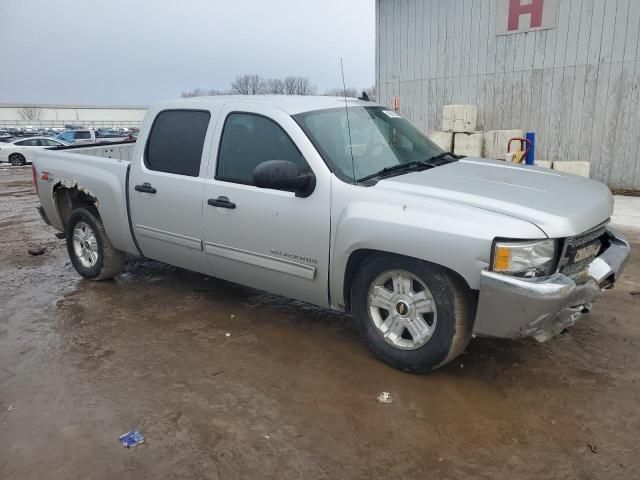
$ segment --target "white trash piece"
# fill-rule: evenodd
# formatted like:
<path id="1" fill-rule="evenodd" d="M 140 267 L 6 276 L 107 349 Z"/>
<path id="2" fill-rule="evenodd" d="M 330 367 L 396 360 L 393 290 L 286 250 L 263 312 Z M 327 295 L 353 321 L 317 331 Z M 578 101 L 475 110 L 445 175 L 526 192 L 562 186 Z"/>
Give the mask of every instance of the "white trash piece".
<path id="1" fill-rule="evenodd" d="M 451 152 L 453 148 L 453 132 L 433 131 L 428 134 L 428 138 L 441 148 L 446 151 Z"/>
<path id="2" fill-rule="evenodd" d="M 589 178 L 590 170 L 590 163 L 582 161 L 554 161 L 553 164 L 553 169 L 556 170 L 573 174 Z"/>
<path id="3" fill-rule="evenodd" d="M 522 138 L 525 133 L 521 130 L 492 130 L 484 133 L 484 157 L 495 159 L 504 160 L 507 152 L 509 140 L 513 138 Z M 521 148 L 520 142 L 514 141 L 512 144 L 512 151 L 515 151 Z"/>
<path id="4" fill-rule="evenodd" d="M 394 401 L 393 400 L 389 392 L 382 392 L 378 395 L 377 400 L 381 403 L 390 404 Z"/>
<path id="5" fill-rule="evenodd" d="M 478 110 L 476 105 L 445 105 L 443 108 L 443 123 L 442 127 L 443 131 L 472 133 L 476 131 Z"/>
<path id="6" fill-rule="evenodd" d="M 459 132 L 454 134 L 454 148 L 453 152 L 457 155 L 461 155 L 473 157 L 483 157 L 484 136 L 482 132 L 466 133 L 461 133 Z"/>

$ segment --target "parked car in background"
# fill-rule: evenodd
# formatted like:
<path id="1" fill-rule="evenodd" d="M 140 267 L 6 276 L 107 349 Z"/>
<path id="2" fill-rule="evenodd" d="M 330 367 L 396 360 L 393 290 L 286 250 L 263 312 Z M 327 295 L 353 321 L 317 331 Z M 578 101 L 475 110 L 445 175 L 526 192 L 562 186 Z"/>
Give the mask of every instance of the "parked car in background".
<path id="1" fill-rule="evenodd" d="M 52 147 L 69 146 L 64 142 L 46 137 L 33 137 L 25 139 L 21 138 L 6 143 L 0 144 L 0 162 L 8 162 L 15 166 L 25 165 L 32 162 L 32 155 L 34 150 Z"/>
<path id="2" fill-rule="evenodd" d="M 92 131 L 88 130 L 68 130 L 61 133 L 55 137 L 55 139 L 62 141 L 71 145 L 77 145 L 90 144 L 95 143 L 95 135 Z"/>
<path id="3" fill-rule="evenodd" d="M 122 141 L 122 139 L 126 138 L 127 134 L 126 134 L 121 131 L 117 129 L 109 128 L 99 128 L 95 130 L 96 137 L 99 139 L 112 139 L 116 138 L 120 140 L 117 141 Z"/>
<path id="4" fill-rule="evenodd" d="M 148 111 L 139 143 L 103 146 L 37 152 L 32 169 L 44 221 L 65 234 L 70 261 L 81 276 L 99 281 L 119 274 L 127 254 L 146 257 L 233 282 L 352 314 L 365 343 L 378 358 L 402 370 L 424 372 L 445 364 L 461 353 L 473 335 L 506 338 L 533 337 L 543 342 L 573 325 L 581 314 L 591 309 L 596 298 L 619 279 L 630 251 L 629 243 L 608 225 L 613 209 L 613 195 L 603 183 L 557 171 L 479 158 L 464 158 L 441 149 L 396 112 L 370 102 L 333 97 L 203 97 L 158 103 Z"/>
<path id="5" fill-rule="evenodd" d="M 22 127 L 22 136 L 36 136 L 38 133 L 38 129 L 32 126 L 24 126 L 26 127 Z"/>
<path id="6" fill-rule="evenodd" d="M 56 136 L 56 139 L 60 140 L 71 145 L 83 145 L 99 143 L 110 143 L 127 141 L 126 135 L 112 136 L 101 136 L 96 130 L 90 129 L 83 129 L 81 130 L 68 130 Z"/>
<path id="7" fill-rule="evenodd" d="M 18 137 L 22 135 L 22 131 L 20 128 L 16 127 L 7 127 L 6 130 L 12 137 Z"/>

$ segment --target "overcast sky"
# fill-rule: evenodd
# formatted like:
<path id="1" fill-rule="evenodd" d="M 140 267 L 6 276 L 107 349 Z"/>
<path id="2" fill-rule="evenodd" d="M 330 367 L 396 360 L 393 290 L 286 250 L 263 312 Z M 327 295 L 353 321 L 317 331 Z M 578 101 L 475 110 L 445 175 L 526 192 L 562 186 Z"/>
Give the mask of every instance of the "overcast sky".
<path id="1" fill-rule="evenodd" d="M 344 57 L 346 86 L 366 87 L 374 84 L 374 0 L 109 0 L 101 2 L 89 0 L 0 0 L 0 42 L 3 52 L 0 62 L 0 102 L 95 104 L 147 104 L 160 99 L 179 97 L 182 91 L 198 87 L 226 89 L 237 74 L 257 73 L 264 77 L 307 76 L 321 90 L 340 85 L 339 57 Z"/>

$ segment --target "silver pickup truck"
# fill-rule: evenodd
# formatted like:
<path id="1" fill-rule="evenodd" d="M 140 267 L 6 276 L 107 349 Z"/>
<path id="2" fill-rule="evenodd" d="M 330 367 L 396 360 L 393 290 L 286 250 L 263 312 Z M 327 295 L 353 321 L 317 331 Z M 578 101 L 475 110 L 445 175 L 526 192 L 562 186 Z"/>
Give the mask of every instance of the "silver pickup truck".
<path id="1" fill-rule="evenodd" d="M 328 97 L 222 97 L 184 99 L 159 103 L 149 110 L 137 143 L 40 151 L 34 156 L 33 171 L 44 221 L 65 234 L 70 259 L 81 276 L 99 281 L 119 274 L 126 254 L 145 257 L 336 310 L 352 313 L 366 345 L 383 361 L 406 371 L 425 372 L 444 364 L 462 352 L 473 335 L 512 338 L 532 336 L 543 342 L 574 323 L 581 313 L 589 310 L 602 289 L 610 288 L 620 275 L 631 248 L 624 238 L 607 227 L 614 203 L 609 189 L 601 183 L 556 171 L 477 158 L 462 158 L 441 150 L 398 114 L 382 106 L 360 100 Z"/>

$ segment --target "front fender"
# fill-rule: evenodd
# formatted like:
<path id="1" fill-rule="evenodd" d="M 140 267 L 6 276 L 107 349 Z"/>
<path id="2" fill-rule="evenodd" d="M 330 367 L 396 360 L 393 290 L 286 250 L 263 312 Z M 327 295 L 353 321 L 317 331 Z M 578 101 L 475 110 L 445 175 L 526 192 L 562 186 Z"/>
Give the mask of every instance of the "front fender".
<path id="1" fill-rule="evenodd" d="M 385 191 L 383 199 L 374 188 L 346 184 L 337 180 L 342 185 L 335 185 L 332 209 L 332 234 L 330 292 L 332 308 L 343 309 L 345 304 L 344 291 L 345 275 L 350 256 L 359 250 L 365 249 L 393 253 L 426 261 L 443 266 L 459 274 L 472 289 L 479 289 L 481 272 L 489 266 L 492 241 L 496 236 L 521 239 L 546 238 L 543 232 L 532 223 L 502 214 L 452 202 Z"/>

